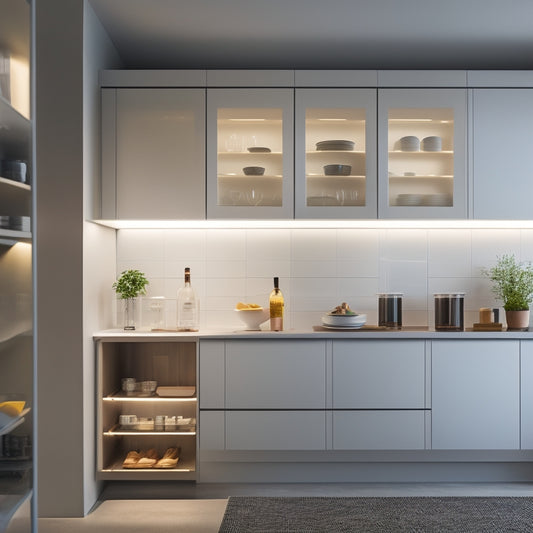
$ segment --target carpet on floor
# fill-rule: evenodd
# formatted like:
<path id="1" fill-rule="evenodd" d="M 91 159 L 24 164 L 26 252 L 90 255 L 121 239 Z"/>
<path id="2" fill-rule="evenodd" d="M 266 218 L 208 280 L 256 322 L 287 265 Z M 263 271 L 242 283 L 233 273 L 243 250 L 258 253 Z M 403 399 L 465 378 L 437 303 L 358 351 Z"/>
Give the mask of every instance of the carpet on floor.
<path id="1" fill-rule="evenodd" d="M 427 533 L 457 532 L 464 533 L 486 533 L 533 532 L 533 498 L 527 497 L 230 497 L 222 522 L 219 533 L 287 533 L 304 532 L 337 533 L 350 532 L 381 533 L 394 532 Z"/>

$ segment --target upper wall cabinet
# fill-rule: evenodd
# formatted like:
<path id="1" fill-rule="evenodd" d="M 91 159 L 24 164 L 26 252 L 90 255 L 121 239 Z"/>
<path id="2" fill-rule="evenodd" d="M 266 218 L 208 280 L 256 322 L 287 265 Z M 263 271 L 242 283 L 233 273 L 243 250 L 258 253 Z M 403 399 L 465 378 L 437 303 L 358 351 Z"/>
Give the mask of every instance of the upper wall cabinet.
<path id="1" fill-rule="evenodd" d="M 207 95 L 207 218 L 247 218 L 260 219 L 293 217 L 293 89 L 209 89 Z"/>
<path id="2" fill-rule="evenodd" d="M 533 89 L 509 89 L 474 89 L 472 99 L 472 113 L 473 117 L 472 140 L 473 216 L 477 219 L 533 219 L 533 209 L 530 201 L 533 196 L 533 152 L 532 148 L 533 130 Z"/>
<path id="3" fill-rule="evenodd" d="M 466 125 L 467 89 L 383 89 L 379 91 L 378 123 L 379 179 L 380 189 L 378 212 L 379 218 L 466 218 L 467 213 L 466 190 Z"/>
<path id="4" fill-rule="evenodd" d="M 181 88 L 104 88 L 102 95 L 102 218 L 128 220 L 205 219 L 205 89 Z"/>
<path id="5" fill-rule="evenodd" d="M 296 133 L 295 138 L 295 212 L 296 218 L 331 218 L 335 219 L 358 218 L 377 218 L 376 103 L 376 89 L 297 89 L 295 96 Z"/>

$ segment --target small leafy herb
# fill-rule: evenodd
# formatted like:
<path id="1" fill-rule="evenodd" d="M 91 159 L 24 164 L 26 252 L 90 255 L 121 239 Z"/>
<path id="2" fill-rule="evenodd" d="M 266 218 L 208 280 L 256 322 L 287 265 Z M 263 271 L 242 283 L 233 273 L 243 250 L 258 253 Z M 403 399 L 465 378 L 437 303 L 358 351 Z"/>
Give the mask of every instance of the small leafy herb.
<path id="1" fill-rule="evenodd" d="M 517 262 L 513 255 L 504 255 L 499 257 L 495 266 L 489 269 L 483 269 L 483 274 L 487 276 L 495 284 L 492 291 L 496 297 L 504 303 L 504 309 L 507 311 L 513 311 L 528 310 L 530 305 L 533 300 L 533 267 L 530 262 L 526 263 Z"/>
<path id="2" fill-rule="evenodd" d="M 146 286 L 149 282 L 143 273 L 138 270 L 127 270 L 122 272 L 120 278 L 113 283 L 112 287 L 116 292 L 123 299 L 135 298 L 140 294 L 146 294 Z"/>

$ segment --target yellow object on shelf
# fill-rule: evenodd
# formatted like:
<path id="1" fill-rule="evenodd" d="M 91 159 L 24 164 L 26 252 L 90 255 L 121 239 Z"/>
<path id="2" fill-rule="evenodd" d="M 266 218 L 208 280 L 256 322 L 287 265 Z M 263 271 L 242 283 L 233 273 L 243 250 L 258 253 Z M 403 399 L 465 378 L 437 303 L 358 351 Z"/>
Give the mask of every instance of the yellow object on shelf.
<path id="1" fill-rule="evenodd" d="M 260 310 L 263 308 L 259 304 L 238 302 L 236 305 L 235 309 L 240 310 L 248 310 L 253 309 Z"/>
<path id="2" fill-rule="evenodd" d="M 25 401 L 8 401 L 0 403 L 0 412 L 13 417 L 20 415 L 25 405 Z"/>

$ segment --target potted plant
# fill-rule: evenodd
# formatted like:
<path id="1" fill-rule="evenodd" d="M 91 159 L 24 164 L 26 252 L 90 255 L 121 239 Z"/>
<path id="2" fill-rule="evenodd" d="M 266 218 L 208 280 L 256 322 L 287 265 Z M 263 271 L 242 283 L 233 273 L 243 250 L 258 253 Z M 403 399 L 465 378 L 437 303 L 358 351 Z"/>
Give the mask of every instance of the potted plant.
<path id="1" fill-rule="evenodd" d="M 484 269 L 483 272 L 494 284 L 492 290 L 497 299 L 501 300 L 506 313 L 506 317 L 508 329 L 513 330 L 527 330 L 529 323 L 529 307 L 533 299 L 533 266 L 529 263 L 518 262 L 513 255 L 503 255 L 502 257 L 498 257 L 496 265 L 489 269 Z"/>
<path id="2" fill-rule="evenodd" d="M 124 330 L 135 330 L 135 316 L 136 298 L 142 294 L 146 294 L 146 287 L 149 283 L 144 273 L 137 270 L 131 269 L 122 272 L 118 280 L 113 283 L 112 287 L 124 302 Z"/>

